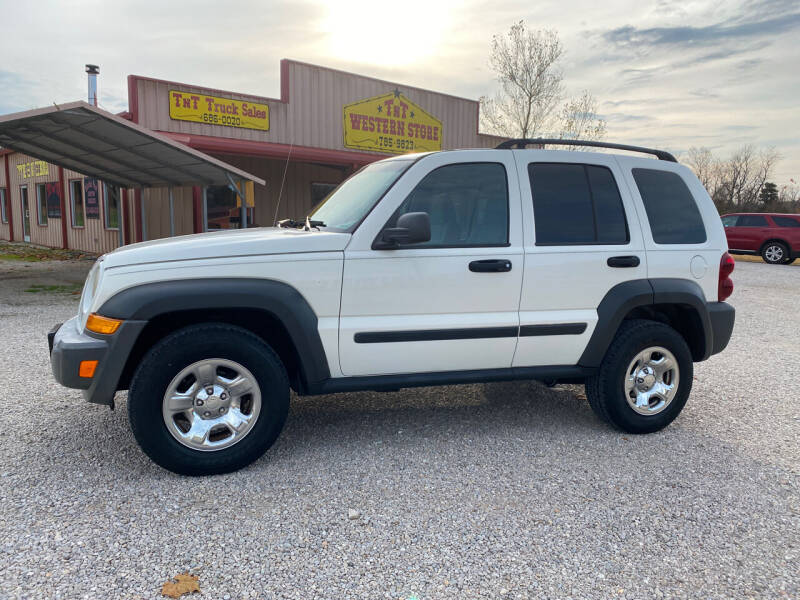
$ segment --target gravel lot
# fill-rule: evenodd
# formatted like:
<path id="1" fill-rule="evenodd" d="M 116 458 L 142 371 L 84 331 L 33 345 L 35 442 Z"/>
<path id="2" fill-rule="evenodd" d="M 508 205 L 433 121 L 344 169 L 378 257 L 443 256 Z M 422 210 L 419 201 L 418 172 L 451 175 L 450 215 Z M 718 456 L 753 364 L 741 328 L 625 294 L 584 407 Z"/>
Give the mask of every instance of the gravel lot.
<path id="1" fill-rule="evenodd" d="M 798 598 L 800 591 L 798 392 L 794 378 L 800 358 L 800 269 L 740 262 L 735 273 L 737 324 L 729 350 L 697 366 L 694 392 L 680 419 L 662 433 L 637 438 L 615 432 L 596 421 L 578 386 L 547 389 L 535 383 L 475 385 L 295 399 L 283 437 L 265 457 L 240 473 L 201 479 L 176 476 L 155 466 L 139 451 L 128 428 L 124 393 L 119 395 L 117 411 L 84 403 L 79 392 L 56 386 L 50 373 L 45 336 L 50 326 L 76 313 L 77 296 L 22 292 L 32 283 L 66 283 L 82 279 L 89 263 L 0 264 L 0 598 L 160 598 L 161 583 L 188 569 L 197 574 L 204 598 L 420 598 Z"/>

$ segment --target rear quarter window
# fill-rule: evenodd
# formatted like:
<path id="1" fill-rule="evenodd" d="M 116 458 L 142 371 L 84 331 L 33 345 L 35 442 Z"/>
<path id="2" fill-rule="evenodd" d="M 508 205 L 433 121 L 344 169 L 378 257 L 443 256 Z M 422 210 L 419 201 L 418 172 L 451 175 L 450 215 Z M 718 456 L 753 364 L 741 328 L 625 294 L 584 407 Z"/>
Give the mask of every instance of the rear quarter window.
<path id="1" fill-rule="evenodd" d="M 783 216 L 773 216 L 772 218 L 777 226 L 782 227 L 800 228 L 800 218 L 796 218 Z"/>
<path id="2" fill-rule="evenodd" d="M 704 243 L 707 238 L 703 221 L 694 199 L 688 187 L 680 175 L 669 171 L 635 168 L 632 172 L 645 208 L 654 242 L 658 244 L 695 244 Z"/>

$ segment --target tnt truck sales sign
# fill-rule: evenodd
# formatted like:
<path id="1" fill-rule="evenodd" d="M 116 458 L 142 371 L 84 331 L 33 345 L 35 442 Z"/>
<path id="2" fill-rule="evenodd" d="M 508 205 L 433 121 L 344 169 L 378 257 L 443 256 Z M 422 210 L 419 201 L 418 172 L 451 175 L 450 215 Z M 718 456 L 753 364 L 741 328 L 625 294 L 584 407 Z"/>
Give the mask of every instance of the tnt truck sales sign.
<path id="1" fill-rule="evenodd" d="M 343 115 L 344 147 L 397 154 L 408 152 L 418 152 L 442 150 L 442 123 L 410 100 L 397 90 L 387 94 L 366 99 L 344 106 Z"/>
<path id="2" fill-rule="evenodd" d="M 249 101 L 242 101 L 188 92 L 169 90 L 169 114 L 172 119 L 239 128 L 252 129 L 269 131 L 269 105 L 256 103 Z"/>

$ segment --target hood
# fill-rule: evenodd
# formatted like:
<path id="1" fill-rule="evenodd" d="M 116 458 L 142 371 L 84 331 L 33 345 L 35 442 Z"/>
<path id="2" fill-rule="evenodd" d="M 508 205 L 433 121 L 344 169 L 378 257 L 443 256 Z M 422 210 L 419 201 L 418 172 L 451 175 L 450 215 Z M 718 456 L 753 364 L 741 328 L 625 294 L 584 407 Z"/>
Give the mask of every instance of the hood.
<path id="1" fill-rule="evenodd" d="M 315 230 L 311 231 L 275 227 L 226 230 L 161 239 L 124 246 L 104 256 L 104 267 L 109 268 L 139 264 L 173 261 L 206 259 L 224 257 L 291 253 L 343 251 L 352 236 L 348 233 L 328 232 Z"/>

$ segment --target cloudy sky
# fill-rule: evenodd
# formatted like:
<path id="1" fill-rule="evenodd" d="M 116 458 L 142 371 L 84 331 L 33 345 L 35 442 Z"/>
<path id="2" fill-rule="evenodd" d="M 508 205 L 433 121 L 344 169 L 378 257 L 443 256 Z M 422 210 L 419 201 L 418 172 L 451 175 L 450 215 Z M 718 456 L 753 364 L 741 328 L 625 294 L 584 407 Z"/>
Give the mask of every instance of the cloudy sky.
<path id="1" fill-rule="evenodd" d="M 348 0 L 313 2 L 303 0 L 219 1 L 86 1 L 21 3 L 16 0 L 0 0 L 0 114 L 86 97 L 84 64 L 91 61 L 101 66 L 100 105 L 115 111 L 127 109 L 126 76 L 132 73 L 269 96 L 279 96 L 279 59 L 292 58 L 476 99 L 494 90 L 487 55 L 492 34 L 506 32 L 512 23 L 523 18 L 529 27 L 557 29 L 566 51 L 562 65 L 568 92 L 575 94 L 587 88 L 600 100 L 600 110 L 608 123 L 608 140 L 664 147 L 679 153 L 693 146 L 707 146 L 723 156 L 748 142 L 761 147 L 774 146 L 783 156 L 774 178 L 780 184 L 800 180 L 800 8 L 798 0 L 713 1 L 575 0 L 546 1 Z"/>

